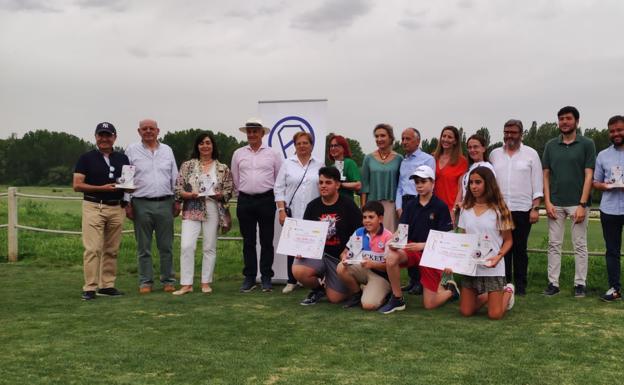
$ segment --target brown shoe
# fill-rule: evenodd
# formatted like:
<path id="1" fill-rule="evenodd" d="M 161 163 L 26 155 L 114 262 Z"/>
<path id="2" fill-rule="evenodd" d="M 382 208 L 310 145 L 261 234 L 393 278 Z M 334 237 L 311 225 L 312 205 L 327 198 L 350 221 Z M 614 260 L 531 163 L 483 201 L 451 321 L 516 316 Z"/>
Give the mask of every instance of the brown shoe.
<path id="1" fill-rule="evenodd" d="M 174 292 L 176 290 L 174 285 L 170 284 L 165 284 L 163 288 L 163 291 L 166 292 Z"/>
<path id="2" fill-rule="evenodd" d="M 143 286 L 139 288 L 140 295 L 141 294 L 146 294 L 151 293 L 152 289 L 152 287 L 150 286 Z"/>

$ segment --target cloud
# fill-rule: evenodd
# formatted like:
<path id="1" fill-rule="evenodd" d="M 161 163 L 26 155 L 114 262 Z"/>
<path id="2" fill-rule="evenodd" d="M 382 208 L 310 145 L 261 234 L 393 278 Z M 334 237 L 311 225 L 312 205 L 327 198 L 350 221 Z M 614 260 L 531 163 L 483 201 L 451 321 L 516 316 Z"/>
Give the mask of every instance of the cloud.
<path id="1" fill-rule="evenodd" d="M 130 55 L 140 59 L 144 59 L 152 57 L 167 58 L 189 58 L 193 56 L 191 48 L 182 46 L 178 47 L 169 48 L 161 50 L 153 50 L 151 51 L 142 47 L 136 46 L 132 47 L 128 47 L 126 50 Z"/>
<path id="2" fill-rule="evenodd" d="M 457 2 L 457 6 L 460 8 L 466 9 L 470 9 L 474 7 L 475 5 L 473 1 L 471 0 L 460 0 Z"/>
<path id="3" fill-rule="evenodd" d="M 347 27 L 351 25 L 357 17 L 367 14 L 372 8 L 372 4 L 364 0 L 344 0 L 336 1 L 328 0 L 319 7 L 301 14 L 292 21 L 291 27 L 299 29 L 325 32 Z"/>
<path id="4" fill-rule="evenodd" d="M 76 3 L 79 7 L 86 8 L 105 9 L 114 12 L 122 12 L 128 9 L 128 3 L 124 0 L 78 0 Z"/>
<path id="5" fill-rule="evenodd" d="M 457 20 L 450 18 L 444 18 L 436 21 L 432 23 L 433 26 L 441 30 L 445 30 L 449 29 L 453 27 L 457 24 Z"/>
<path id="6" fill-rule="evenodd" d="M 54 13 L 61 12 L 61 10 L 57 8 L 51 6 L 48 1 L 42 0 L 0 0 L 0 9 L 5 9 L 11 11 L 34 11 Z"/>
<path id="7" fill-rule="evenodd" d="M 423 27 L 423 23 L 418 21 L 414 19 L 410 19 L 407 18 L 400 20 L 397 24 L 402 27 L 411 30 L 415 30 L 419 29 Z"/>

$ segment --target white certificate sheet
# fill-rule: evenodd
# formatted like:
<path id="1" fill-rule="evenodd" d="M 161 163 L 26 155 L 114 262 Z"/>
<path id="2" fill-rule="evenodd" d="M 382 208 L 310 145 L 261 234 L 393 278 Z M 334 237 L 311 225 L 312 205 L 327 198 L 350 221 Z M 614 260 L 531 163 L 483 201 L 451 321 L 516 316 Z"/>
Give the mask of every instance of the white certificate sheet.
<path id="1" fill-rule="evenodd" d="M 449 267 L 455 273 L 471 276 L 476 276 L 477 266 L 482 253 L 479 252 L 479 235 L 475 234 L 461 234 L 431 230 L 428 236 L 420 264 L 424 266 L 442 270 Z"/>
<path id="2" fill-rule="evenodd" d="M 281 254 L 295 256 L 299 255 L 306 258 L 318 259 L 322 259 L 329 223 L 325 221 L 314 221 L 292 218 L 286 218 L 281 233 L 277 248 L 277 252 Z"/>

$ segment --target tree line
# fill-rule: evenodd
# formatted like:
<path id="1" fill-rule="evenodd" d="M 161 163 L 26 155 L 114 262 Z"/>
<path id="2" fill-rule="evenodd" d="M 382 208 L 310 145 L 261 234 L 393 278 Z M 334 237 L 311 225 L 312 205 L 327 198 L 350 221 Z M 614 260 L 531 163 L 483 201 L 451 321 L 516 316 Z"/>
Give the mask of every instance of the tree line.
<path id="1" fill-rule="evenodd" d="M 6 139 L 0 139 L 0 184 L 20 186 L 34 185 L 45 186 L 71 185 L 72 175 L 76 161 L 81 154 L 94 148 L 94 144 L 70 134 L 45 130 L 28 131 L 21 139 L 14 134 Z M 190 157 L 195 138 L 200 132 L 207 131 L 212 133 L 219 151 L 219 161 L 229 165 L 234 151 L 247 143 L 225 133 L 193 128 L 184 130 L 169 132 L 162 137 L 162 142 L 171 146 L 179 166 Z M 525 129 L 523 135 L 523 143 L 535 149 L 541 157 L 547 141 L 560 133 L 556 122 L 547 122 L 539 125 L 534 120 L 529 129 Z M 610 143 L 607 129 L 589 128 L 579 132 L 594 140 L 597 152 L 609 147 Z M 346 138 L 353 154 L 353 159 L 360 167 L 365 156 L 359 142 L 352 138 Z M 486 140 L 489 150 L 502 146 L 502 142 L 492 143 L 488 127 L 482 127 L 474 133 L 482 135 Z M 424 152 L 433 153 L 438 143 L 438 137 L 421 140 L 421 148 Z M 463 152 L 467 156 L 466 143 L 467 135 L 464 129 L 460 128 Z M 400 132 L 396 132 L 398 138 L 393 147 L 395 151 L 404 154 L 400 144 Z M 326 136 L 325 146 L 327 147 L 331 133 Z M 121 147 L 116 151 L 124 151 Z"/>

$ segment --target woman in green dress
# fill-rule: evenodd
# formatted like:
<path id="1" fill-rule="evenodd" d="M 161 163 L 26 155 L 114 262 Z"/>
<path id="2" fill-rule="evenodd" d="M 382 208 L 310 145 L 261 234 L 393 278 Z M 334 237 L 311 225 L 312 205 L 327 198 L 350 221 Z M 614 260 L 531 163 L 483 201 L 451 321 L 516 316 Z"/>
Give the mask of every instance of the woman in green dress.
<path id="1" fill-rule="evenodd" d="M 359 167 L 357 165 L 351 158 L 352 154 L 347 140 L 342 135 L 334 135 L 330 138 L 329 145 L 329 158 L 333 163 L 327 165 L 334 166 L 341 172 L 341 185 L 339 192 L 342 196 L 347 197 L 354 201 L 354 193 L 358 193 L 361 187 L 361 180 Z"/>
<path id="2" fill-rule="evenodd" d="M 364 206 L 366 202 L 374 200 L 380 201 L 384 207 L 384 217 L 383 221 L 384 227 L 393 232 L 395 231 L 398 223 L 398 218 L 396 210 L 395 201 L 398 182 L 400 165 L 403 157 L 392 150 L 395 139 L 392 126 L 388 124 L 378 124 L 373 131 L 377 148 L 378 149 L 366 156 L 363 162 L 361 173 L 362 177 L 361 200 L 361 205 Z"/>

